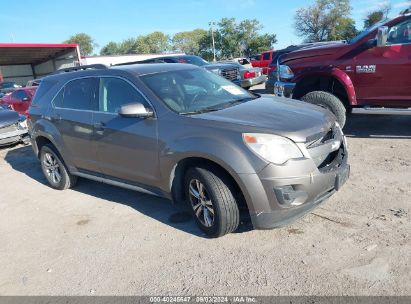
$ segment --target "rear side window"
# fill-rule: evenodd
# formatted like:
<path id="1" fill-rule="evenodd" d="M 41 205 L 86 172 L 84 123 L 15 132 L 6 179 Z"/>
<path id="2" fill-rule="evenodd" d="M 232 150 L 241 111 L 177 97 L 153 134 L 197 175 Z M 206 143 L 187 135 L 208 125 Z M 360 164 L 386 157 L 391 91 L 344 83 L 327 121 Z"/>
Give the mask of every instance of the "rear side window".
<path id="1" fill-rule="evenodd" d="M 59 93 L 54 100 L 54 105 L 58 107 L 70 109 L 81 110 L 97 110 L 98 106 L 98 94 L 97 90 L 98 84 L 98 78 L 84 78 L 82 79 L 77 79 L 69 82 Z"/>
<path id="2" fill-rule="evenodd" d="M 45 80 L 41 81 L 39 86 L 35 93 L 34 98 L 32 102 L 32 105 L 35 105 L 41 102 L 41 98 L 58 82 L 49 80 L 44 81 Z"/>
<path id="3" fill-rule="evenodd" d="M 104 77 L 100 79 L 99 94 L 100 98 L 99 103 L 99 111 L 104 112 L 113 113 L 117 113 L 122 105 L 139 102 L 145 106 L 150 107 L 144 98 L 131 84 L 126 81 L 122 79 L 111 77 Z"/>
<path id="4" fill-rule="evenodd" d="M 264 53 L 263 56 L 263 60 L 270 60 L 270 54 L 272 53 Z"/>

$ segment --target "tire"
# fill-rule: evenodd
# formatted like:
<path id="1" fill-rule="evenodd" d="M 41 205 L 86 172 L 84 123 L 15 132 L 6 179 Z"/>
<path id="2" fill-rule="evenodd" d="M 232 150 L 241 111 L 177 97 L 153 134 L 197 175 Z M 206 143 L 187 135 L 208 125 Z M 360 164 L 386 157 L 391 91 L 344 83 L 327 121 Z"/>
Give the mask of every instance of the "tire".
<path id="1" fill-rule="evenodd" d="M 219 174 L 217 170 L 211 171 L 207 169 L 199 167 L 188 168 L 185 178 L 185 191 L 188 204 L 198 226 L 204 232 L 210 237 L 219 237 L 232 232 L 238 228 L 240 216 L 238 206 L 231 189 L 233 188 L 223 174 Z"/>
<path id="2" fill-rule="evenodd" d="M 55 148 L 51 145 L 45 145 L 41 147 L 40 154 L 40 159 L 42 171 L 48 182 L 52 188 L 60 190 L 64 190 L 73 187 L 77 181 L 77 177 L 69 173 L 69 172 L 60 155 L 56 152 Z"/>
<path id="3" fill-rule="evenodd" d="M 320 106 L 327 109 L 333 113 L 336 117 L 338 122 L 343 129 L 346 121 L 346 109 L 343 103 L 334 95 L 330 93 L 322 91 L 314 91 L 308 93 L 300 99 L 304 101 L 316 105 Z"/>

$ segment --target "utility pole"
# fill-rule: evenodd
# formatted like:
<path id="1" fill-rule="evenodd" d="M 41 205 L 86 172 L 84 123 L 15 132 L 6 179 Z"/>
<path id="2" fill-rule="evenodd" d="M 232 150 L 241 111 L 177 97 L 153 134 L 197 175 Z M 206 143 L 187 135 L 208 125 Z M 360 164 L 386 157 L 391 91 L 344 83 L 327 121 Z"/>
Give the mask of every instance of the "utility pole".
<path id="1" fill-rule="evenodd" d="M 213 56 L 213 61 L 216 62 L 216 58 L 215 41 L 214 36 L 213 25 L 215 25 L 215 22 L 209 22 L 209 24 L 211 32 L 212 40 Z"/>

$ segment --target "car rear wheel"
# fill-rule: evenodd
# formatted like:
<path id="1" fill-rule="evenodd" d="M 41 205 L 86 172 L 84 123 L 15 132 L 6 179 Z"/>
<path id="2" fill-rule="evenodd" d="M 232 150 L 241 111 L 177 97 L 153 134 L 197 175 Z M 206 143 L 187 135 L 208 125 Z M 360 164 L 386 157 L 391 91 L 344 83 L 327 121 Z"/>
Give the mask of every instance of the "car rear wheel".
<path id="1" fill-rule="evenodd" d="M 210 237 L 219 237 L 232 232 L 238 228 L 239 222 L 239 211 L 237 203 L 232 192 L 232 188 L 223 174 L 199 167 L 195 167 L 189 169 L 186 175 L 185 184 L 186 196 L 190 205 L 192 213 L 199 227 Z"/>
<path id="2" fill-rule="evenodd" d="M 333 113 L 336 117 L 339 124 L 343 129 L 346 121 L 346 109 L 344 105 L 339 98 L 332 94 L 327 92 L 321 91 L 314 91 L 308 93 L 301 98 L 303 101 L 320 106 L 327 109 Z"/>
<path id="3" fill-rule="evenodd" d="M 40 157 L 41 167 L 44 174 L 51 187 L 60 190 L 64 190 L 73 187 L 77 181 L 77 177 L 70 174 L 67 168 L 63 162 L 61 158 L 51 145 L 45 145 L 41 148 Z"/>

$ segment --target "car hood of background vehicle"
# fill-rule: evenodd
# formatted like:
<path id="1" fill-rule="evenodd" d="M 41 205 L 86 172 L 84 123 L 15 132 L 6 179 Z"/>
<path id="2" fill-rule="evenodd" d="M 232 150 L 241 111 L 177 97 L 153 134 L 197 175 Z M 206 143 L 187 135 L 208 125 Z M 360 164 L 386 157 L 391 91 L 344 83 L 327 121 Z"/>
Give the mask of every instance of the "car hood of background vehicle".
<path id="1" fill-rule="evenodd" d="M 266 95 L 262 95 L 262 97 L 218 111 L 206 113 L 190 116 L 196 118 L 233 124 L 237 130 L 239 125 L 244 126 L 240 132 L 253 132 L 257 129 L 258 132 L 263 132 L 280 135 L 291 139 L 296 142 L 305 142 L 307 137 L 311 135 L 326 131 L 331 128 L 335 121 L 335 117 L 328 111 L 319 107 L 299 101 L 290 99 L 275 97 Z"/>
<path id="2" fill-rule="evenodd" d="M 0 128 L 5 127 L 11 125 L 15 123 L 19 120 L 19 115 L 17 112 L 9 110 L 4 110 L 0 109 Z"/>
<path id="3" fill-rule="evenodd" d="M 330 42 L 330 43 L 318 45 L 314 45 L 309 47 L 303 48 L 299 50 L 291 52 L 284 56 L 281 60 L 282 63 L 287 63 L 288 61 L 310 57 L 314 57 L 335 54 L 348 46 L 346 43 L 340 42 Z"/>
<path id="4" fill-rule="evenodd" d="M 203 66 L 203 67 L 208 70 L 219 69 L 221 70 L 226 69 L 230 69 L 237 68 L 239 67 L 235 64 L 226 63 L 222 63 L 220 64 L 210 64 Z"/>

